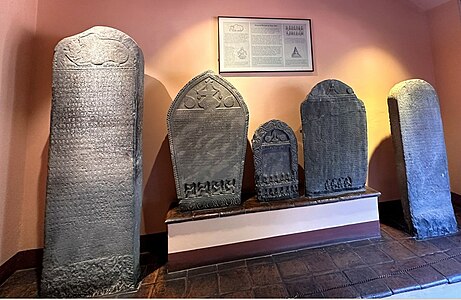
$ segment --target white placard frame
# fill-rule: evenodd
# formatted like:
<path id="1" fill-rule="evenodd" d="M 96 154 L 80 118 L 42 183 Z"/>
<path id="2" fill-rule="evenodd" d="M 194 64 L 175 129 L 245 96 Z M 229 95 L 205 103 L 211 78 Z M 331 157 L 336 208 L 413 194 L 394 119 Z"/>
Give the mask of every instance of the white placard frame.
<path id="1" fill-rule="evenodd" d="M 314 72 L 312 38 L 311 19 L 305 19 L 231 17 L 218 16 L 218 55 L 219 73 L 241 73 L 264 72 Z"/>

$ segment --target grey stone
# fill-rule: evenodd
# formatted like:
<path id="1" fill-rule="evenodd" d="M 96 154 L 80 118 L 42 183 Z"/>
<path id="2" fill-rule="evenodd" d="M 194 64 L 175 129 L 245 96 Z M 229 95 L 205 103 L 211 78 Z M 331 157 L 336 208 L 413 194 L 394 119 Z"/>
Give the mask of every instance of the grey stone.
<path id="1" fill-rule="evenodd" d="M 295 198 L 298 197 L 298 173 L 297 150 L 297 141 L 293 131 L 286 123 L 278 120 L 270 120 L 259 127 L 255 132 L 252 140 L 255 168 L 255 173 L 256 193 L 258 200 L 263 201 Z"/>
<path id="2" fill-rule="evenodd" d="M 241 192 L 244 162 L 247 142 L 248 121 L 249 116 L 247 107 L 238 91 L 227 81 L 210 70 L 197 76 L 187 83 L 178 94 L 169 109 L 167 118 L 168 134 L 177 194 L 180 209 L 184 211 L 236 205 L 241 204 Z"/>
<path id="3" fill-rule="evenodd" d="M 367 136 L 366 113 L 363 102 L 356 97 L 352 88 L 340 81 L 331 79 L 320 82 L 316 85 L 301 105 L 301 111 L 304 152 L 305 180 L 305 194 L 312 197 L 330 195 L 337 195 L 350 192 L 360 192 L 365 190 L 365 184 L 367 173 Z"/>
<path id="4" fill-rule="evenodd" d="M 391 89 L 388 99 L 388 104 L 392 136 L 395 152 L 398 178 L 404 215 L 409 229 L 420 239 L 439 236 L 457 232 L 457 225 L 451 201 L 449 178 L 443 128 L 437 94 L 433 87 L 423 80 L 414 79 L 401 82 Z"/>
<path id="5" fill-rule="evenodd" d="M 142 52 L 130 37 L 116 29 L 105 27 L 94 27 L 82 33 L 61 40 L 54 49 L 52 103 L 46 200 L 45 241 L 41 287 L 41 297 L 89 297 L 137 289 L 140 268 L 139 261 L 140 214 L 142 195 L 142 167 L 141 144 L 144 63 Z"/>

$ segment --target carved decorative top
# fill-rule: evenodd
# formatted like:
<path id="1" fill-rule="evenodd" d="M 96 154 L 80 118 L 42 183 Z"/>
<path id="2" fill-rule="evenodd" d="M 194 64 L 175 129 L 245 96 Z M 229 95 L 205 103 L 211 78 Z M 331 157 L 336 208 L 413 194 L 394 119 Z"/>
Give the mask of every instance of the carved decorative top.
<path id="1" fill-rule="evenodd" d="M 65 38 L 59 42 L 55 48 L 54 65 L 54 69 L 68 69 L 112 67 L 132 67 L 136 65 L 137 61 L 143 62 L 142 52 L 135 42 L 126 34 L 116 29 L 102 26 L 95 26 L 79 34 Z"/>
<path id="2" fill-rule="evenodd" d="M 207 71 L 199 75 L 190 81 L 179 93 L 170 109 L 190 109 L 197 110 L 220 109 L 240 108 L 242 101 L 237 99 L 241 98 L 241 97 L 237 90 L 230 85 L 231 84 L 211 71 Z"/>
<path id="3" fill-rule="evenodd" d="M 341 95 L 343 98 L 345 94 L 346 95 L 354 96 L 355 97 L 353 89 L 339 80 L 332 79 L 328 79 L 321 82 L 316 85 L 311 91 L 307 98 L 312 101 L 313 100 L 323 100 L 320 98 L 331 96 L 336 96 Z"/>

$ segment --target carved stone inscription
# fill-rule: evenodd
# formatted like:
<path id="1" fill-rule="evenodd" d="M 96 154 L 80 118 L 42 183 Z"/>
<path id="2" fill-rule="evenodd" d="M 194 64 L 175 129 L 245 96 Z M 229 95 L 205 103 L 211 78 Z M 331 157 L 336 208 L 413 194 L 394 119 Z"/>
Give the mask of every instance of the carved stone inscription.
<path id="1" fill-rule="evenodd" d="M 272 120 L 263 124 L 255 131 L 252 142 L 255 166 L 255 174 L 256 192 L 258 200 L 263 201 L 295 198 L 298 197 L 298 174 L 297 151 L 297 141 L 292 129 L 284 122 L 277 120 Z"/>
<path id="2" fill-rule="evenodd" d="M 367 137 L 366 114 L 363 102 L 356 97 L 352 88 L 337 80 L 325 80 L 316 85 L 301 105 L 301 112 L 303 136 L 305 176 L 305 195 L 310 196 L 338 195 L 342 193 L 364 191 L 367 172 Z"/>
<path id="3" fill-rule="evenodd" d="M 175 178 L 177 195 L 181 210 L 192 210 L 235 205 L 241 203 L 241 191 L 248 125 L 248 110 L 241 96 L 235 88 L 220 76 L 209 71 L 199 75 L 190 81 L 179 93 L 170 107 L 167 119 L 169 140 Z"/>
<path id="4" fill-rule="evenodd" d="M 404 214 L 409 228 L 419 238 L 423 238 L 439 236 L 457 232 L 457 224 L 451 201 L 450 187 L 446 153 L 443 130 L 437 94 L 431 85 L 422 80 L 415 79 L 401 82 L 391 89 L 388 99 L 388 103 L 392 135 L 395 150 L 402 205 L 404 209 Z"/>
<path id="5" fill-rule="evenodd" d="M 140 211 L 142 192 L 142 168 L 141 145 L 143 78 L 143 59 L 142 52 L 130 37 L 120 31 L 106 27 L 94 27 L 80 34 L 64 39 L 56 45 L 53 64 L 53 87 L 47 189 L 45 240 L 41 286 L 41 296 L 62 298 L 95 296 L 136 289 L 139 275 L 139 247 Z"/>

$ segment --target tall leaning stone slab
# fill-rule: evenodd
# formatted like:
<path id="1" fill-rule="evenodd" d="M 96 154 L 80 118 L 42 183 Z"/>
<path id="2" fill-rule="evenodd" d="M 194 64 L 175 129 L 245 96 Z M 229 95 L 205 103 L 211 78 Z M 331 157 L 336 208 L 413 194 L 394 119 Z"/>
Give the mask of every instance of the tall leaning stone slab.
<path id="1" fill-rule="evenodd" d="M 62 298 L 95 296 L 136 289 L 140 271 L 139 258 L 140 215 L 142 191 L 142 167 L 141 144 L 144 63 L 141 50 L 129 36 L 115 29 L 106 27 L 94 27 L 84 32 L 64 39 L 55 46 L 53 69 L 52 104 L 46 203 L 45 240 L 40 296 Z"/>
<path id="2" fill-rule="evenodd" d="M 420 239 L 439 236 L 457 232 L 457 225 L 451 201 L 449 178 L 444 136 L 438 99 L 436 92 L 430 84 L 422 80 L 416 79 L 401 82 L 392 88 L 388 97 L 388 104 L 392 136 L 395 151 L 398 177 L 404 214 L 409 229 Z"/>
<path id="3" fill-rule="evenodd" d="M 301 105 L 301 113 L 303 137 L 305 176 L 305 194 L 310 197 L 325 196 L 332 196 L 350 192 L 360 192 L 365 190 L 365 184 L 367 173 L 367 133 L 366 112 L 363 102 L 356 97 L 352 88 L 340 81 L 331 79 L 320 82 L 316 85 Z"/>
<path id="4" fill-rule="evenodd" d="M 228 206 L 240 204 L 244 162 L 247 143 L 248 120 L 249 116 L 247 107 L 240 93 L 226 80 L 210 71 L 207 71 L 197 76 L 187 83 L 178 94 L 170 107 L 167 118 L 168 135 L 175 180 L 177 195 L 180 209 L 184 211 Z"/>

